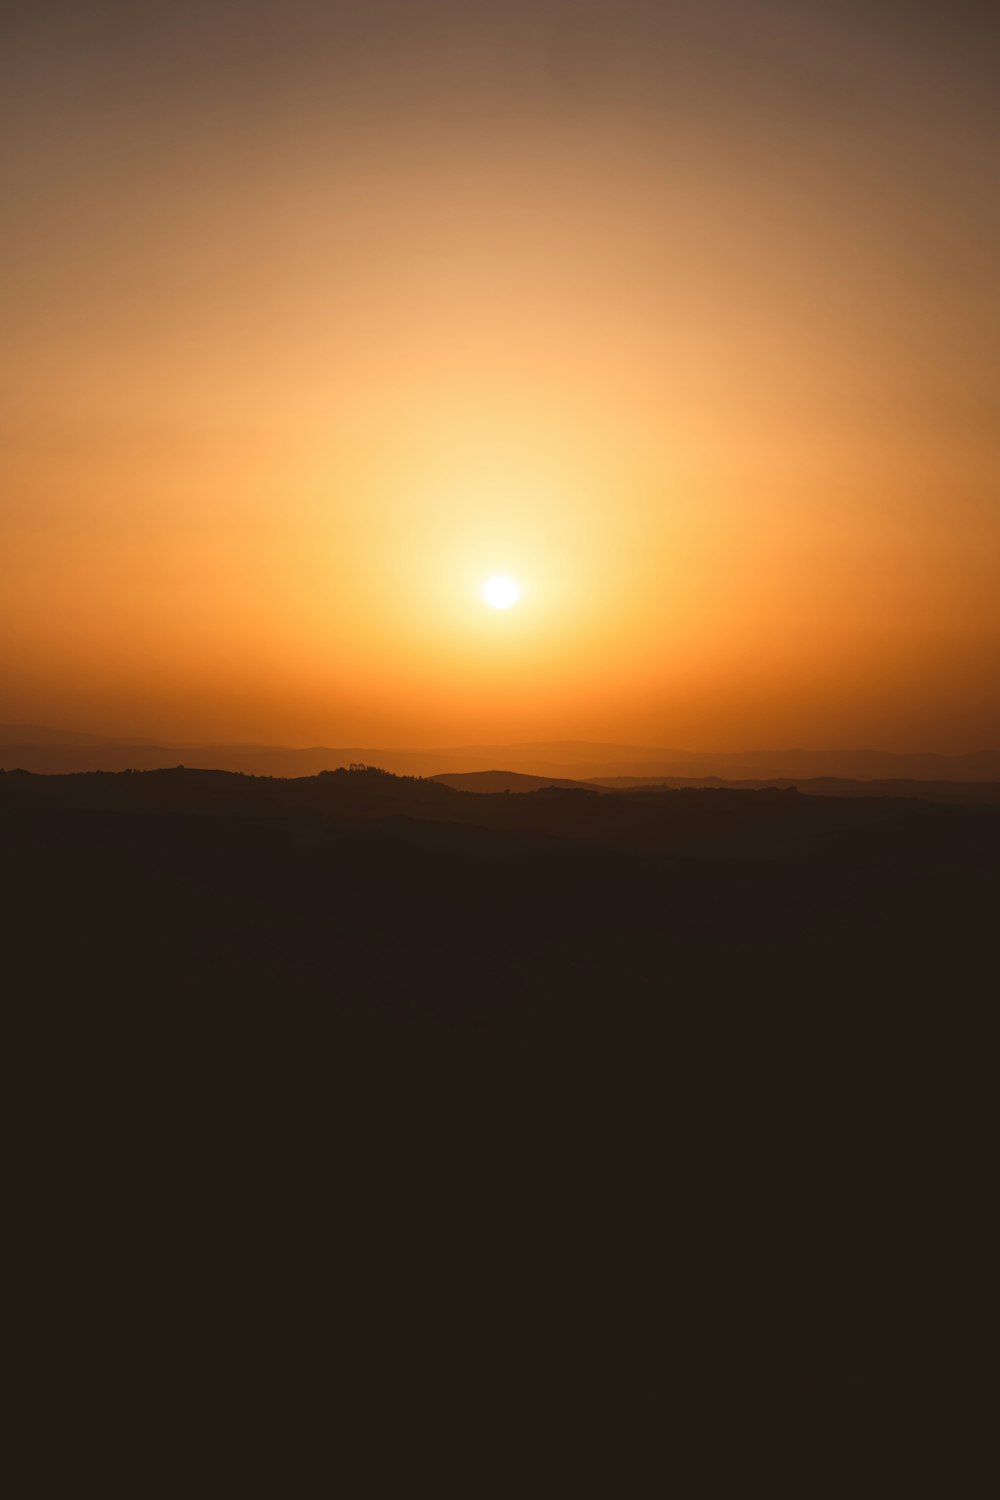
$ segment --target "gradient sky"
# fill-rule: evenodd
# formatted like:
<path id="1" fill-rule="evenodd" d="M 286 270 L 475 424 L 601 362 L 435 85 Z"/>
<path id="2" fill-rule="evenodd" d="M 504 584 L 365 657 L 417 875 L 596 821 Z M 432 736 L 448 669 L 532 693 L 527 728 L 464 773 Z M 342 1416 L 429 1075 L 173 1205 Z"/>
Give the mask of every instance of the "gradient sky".
<path id="1" fill-rule="evenodd" d="M 280 0 L 42 4 L 5 5 L 0 102 L 3 339 L 0 345 L 0 719 L 172 739 L 414 745 L 573 737 L 722 750 L 781 744 L 965 750 L 1000 744 L 1000 53 L 994 5 L 893 0 Z M 500 614 L 481 603 L 481 581 L 500 571 L 521 581 L 521 604 Z"/>

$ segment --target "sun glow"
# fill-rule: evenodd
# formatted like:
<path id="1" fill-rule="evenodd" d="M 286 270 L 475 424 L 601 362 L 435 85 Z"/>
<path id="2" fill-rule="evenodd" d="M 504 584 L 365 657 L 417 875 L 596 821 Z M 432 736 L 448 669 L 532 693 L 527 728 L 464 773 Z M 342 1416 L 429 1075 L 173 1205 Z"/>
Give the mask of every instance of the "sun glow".
<path id="1" fill-rule="evenodd" d="M 585 4 L 428 5 L 392 0 L 351 8 L 254 0 L 236 51 L 215 6 L 175 0 L 168 26 L 153 5 L 96 30 L 70 3 L 18 7 L 3 95 L 18 151 L 0 170 L 13 213 L 0 247 L 0 272 L 11 310 L 0 346 L 0 720 L 174 743 L 441 747 L 566 739 L 735 751 L 778 744 L 972 750 L 1000 741 L 996 351 L 984 310 L 996 306 L 995 208 L 984 199 L 1000 108 L 976 6 L 890 6 L 876 28 L 853 5 Z M 265 114 L 246 113 L 263 88 Z"/>
<path id="2" fill-rule="evenodd" d="M 520 593 L 519 586 L 515 580 L 505 576 L 494 576 L 484 583 L 482 592 L 484 600 L 495 609 L 506 609 L 512 606 L 518 601 Z"/>

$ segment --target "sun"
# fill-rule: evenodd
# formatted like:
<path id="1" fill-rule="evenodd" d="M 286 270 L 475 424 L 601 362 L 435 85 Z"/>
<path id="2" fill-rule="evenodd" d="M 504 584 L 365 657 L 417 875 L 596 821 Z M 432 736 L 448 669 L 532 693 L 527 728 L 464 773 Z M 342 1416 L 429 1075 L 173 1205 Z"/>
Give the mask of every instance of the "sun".
<path id="1" fill-rule="evenodd" d="M 484 583 L 482 591 L 484 600 L 495 609 L 506 609 L 518 602 L 520 591 L 518 583 L 510 577 L 499 575 L 491 578 Z"/>

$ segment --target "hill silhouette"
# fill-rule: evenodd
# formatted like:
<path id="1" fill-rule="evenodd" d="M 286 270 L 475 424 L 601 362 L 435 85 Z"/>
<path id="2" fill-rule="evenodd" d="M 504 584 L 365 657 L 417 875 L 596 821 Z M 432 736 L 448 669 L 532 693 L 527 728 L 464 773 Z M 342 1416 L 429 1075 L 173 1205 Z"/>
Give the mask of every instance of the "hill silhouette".
<path id="1" fill-rule="evenodd" d="M 969 755 L 895 754 L 879 751 L 774 750 L 726 753 L 708 753 L 572 741 L 416 749 L 318 746 L 303 748 L 251 744 L 182 746 L 13 725 L 0 726 L 0 767 L 55 775 L 90 770 L 159 769 L 182 764 L 195 768 L 240 771 L 252 775 L 301 777 L 356 763 L 375 764 L 400 775 L 438 776 L 504 770 L 512 774 L 536 776 L 545 781 L 630 778 L 634 781 L 718 779 L 727 782 L 798 781 L 820 777 L 859 780 L 887 780 L 1000 782 L 1000 751 L 984 751 Z"/>
<path id="2" fill-rule="evenodd" d="M 524 793 L 552 787 L 571 789 L 581 788 L 592 790 L 598 790 L 595 784 L 571 779 L 538 776 L 504 770 L 491 770 L 459 773 L 446 773 L 435 776 L 433 780 L 461 791 L 484 793 L 511 792 Z"/>
<path id="3" fill-rule="evenodd" d="M 1000 803 L 1000 781 L 984 781 L 916 780 L 911 778 L 861 779 L 841 777 L 772 778 L 765 780 L 744 779 L 657 777 L 615 777 L 601 778 L 590 784 L 599 789 L 625 791 L 641 787 L 661 787 L 673 789 L 708 789 L 757 790 L 794 788 L 807 795 L 830 797 L 896 797 L 973 805 Z"/>
<path id="4" fill-rule="evenodd" d="M 46 1143 L 39 1191 L 123 1217 L 122 1244 L 145 1197 L 156 1235 L 164 1172 L 195 1194 L 193 1241 L 200 1246 L 206 1205 L 225 1204 L 238 1171 L 250 1206 L 246 1232 L 261 1233 L 260 1175 L 292 1190 L 304 1213 L 331 1216 L 335 1245 L 346 1231 L 340 1175 L 353 1173 L 363 1219 L 371 1196 L 405 1206 L 379 1245 L 387 1276 L 395 1275 L 413 1225 L 427 1221 L 427 1176 L 447 1162 L 447 1203 L 431 1204 L 450 1233 L 434 1247 L 450 1268 L 466 1241 L 470 1182 L 489 1203 L 482 1233 L 502 1245 L 506 1212 L 495 1213 L 496 1181 L 507 1181 L 517 1236 L 533 1246 L 540 1204 L 560 1207 L 569 1177 L 580 1207 L 567 1252 L 602 1219 L 604 1243 L 619 1238 L 623 1198 L 637 1221 L 619 1251 L 628 1278 L 648 1221 L 697 1223 L 696 1260 L 708 1242 L 728 1248 L 756 1212 L 781 1226 L 780 1245 L 795 1244 L 805 1215 L 826 1237 L 833 1174 L 863 1196 L 850 1236 L 867 1246 L 873 1212 L 908 1169 L 923 1225 L 928 1169 L 953 1177 L 971 1142 L 989 1140 L 996 912 L 1000 907 L 1000 808 L 889 798 L 824 798 L 787 790 L 637 788 L 623 793 L 552 787 L 524 793 L 474 793 L 364 767 L 293 780 L 177 768 L 146 773 L 0 774 L 0 965 L 9 1059 L 20 1086 L 12 1115 L 29 1144 Z M 94 1199 L 95 1163 L 115 1163 L 103 1197 Z M 269 1233 L 287 1233 L 280 1195 Z"/>
<path id="5" fill-rule="evenodd" d="M 3 967 L 22 995 L 73 994 L 84 981 L 105 996 L 209 1000 L 315 996 L 341 1016 L 380 1007 L 414 1016 L 441 1008 L 461 1017 L 573 1014 L 614 1020 L 701 997 L 845 995 L 852 999 L 974 986 L 990 957 L 1000 888 L 1000 807 L 939 804 L 896 797 L 830 798 L 783 790 L 636 788 L 625 792 L 549 787 L 519 795 L 463 792 L 442 783 L 361 767 L 292 781 L 189 769 L 44 777 L 21 771 L 0 774 L 4 908 L 9 936 Z"/>

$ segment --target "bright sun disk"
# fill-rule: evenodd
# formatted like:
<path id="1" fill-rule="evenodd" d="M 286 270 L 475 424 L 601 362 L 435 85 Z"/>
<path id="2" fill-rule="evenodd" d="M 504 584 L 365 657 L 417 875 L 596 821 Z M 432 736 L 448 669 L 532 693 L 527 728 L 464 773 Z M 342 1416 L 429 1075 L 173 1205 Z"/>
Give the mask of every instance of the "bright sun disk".
<path id="1" fill-rule="evenodd" d="M 509 608 L 518 601 L 520 590 L 516 581 L 506 576 L 494 576 L 484 583 L 482 593 L 486 602 L 493 607 L 499 609 Z"/>

